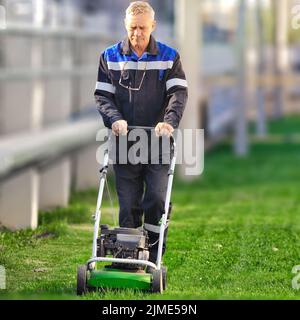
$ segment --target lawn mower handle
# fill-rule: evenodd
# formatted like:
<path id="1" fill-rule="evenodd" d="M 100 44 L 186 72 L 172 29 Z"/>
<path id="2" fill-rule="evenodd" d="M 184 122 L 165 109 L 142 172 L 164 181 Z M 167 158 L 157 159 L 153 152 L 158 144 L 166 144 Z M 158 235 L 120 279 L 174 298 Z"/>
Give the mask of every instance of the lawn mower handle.
<path id="1" fill-rule="evenodd" d="M 148 131 L 154 130 L 155 128 L 156 127 L 141 126 L 128 126 L 128 130 L 141 129 Z"/>
<path id="2" fill-rule="evenodd" d="M 155 130 L 155 127 L 141 126 L 128 126 L 128 128 L 127 126 L 128 130 L 140 129 L 148 131 Z M 171 134 L 170 139 L 173 145 L 174 143 L 175 145 L 175 140 L 173 134 L 172 136 Z"/>
<path id="3" fill-rule="evenodd" d="M 171 192 L 176 161 L 176 143 L 175 139 L 173 135 L 170 135 L 170 140 L 174 148 L 174 150 L 169 169 L 168 174 L 168 180 L 165 203 L 164 212 L 160 226 L 158 246 L 157 260 L 155 265 L 157 269 L 161 269 L 161 264 L 163 244 L 164 234 L 165 230 L 167 226 L 167 221 L 170 201 L 171 199 Z M 95 220 L 94 229 L 93 241 L 92 258 L 88 261 L 91 265 L 98 261 L 108 261 L 102 257 L 97 257 L 97 241 L 99 233 L 100 222 L 101 218 L 101 208 L 104 186 L 106 179 L 108 163 L 109 163 L 109 148 L 108 146 L 104 154 L 103 167 L 100 171 L 101 175 L 98 196 L 96 209 L 94 219 Z M 149 131 L 155 129 L 154 127 L 138 126 L 128 126 L 128 130 L 141 129 Z M 155 267 L 152 263 L 148 261 L 141 261 L 140 264 Z M 123 263 L 123 259 L 110 258 L 111 263 L 112 261 Z M 111 139 L 112 133 L 110 130 L 109 136 L 109 140 Z M 137 262 L 132 260 L 133 264 Z"/>

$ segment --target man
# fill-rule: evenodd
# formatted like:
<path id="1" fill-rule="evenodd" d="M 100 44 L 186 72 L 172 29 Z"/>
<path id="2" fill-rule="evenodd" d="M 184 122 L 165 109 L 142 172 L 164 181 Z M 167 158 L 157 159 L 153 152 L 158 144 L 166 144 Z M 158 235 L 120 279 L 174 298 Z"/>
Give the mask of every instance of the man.
<path id="1" fill-rule="evenodd" d="M 127 32 L 127 37 L 121 42 L 107 49 L 101 54 L 95 94 L 97 108 L 103 119 L 105 126 L 112 129 L 113 134 L 117 136 L 126 135 L 128 131 L 128 126 L 140 126 L 155 127 L 156 136 L 170 136 L 179 125 L 187 100 L 187 84 L 178 53 L 172 48 L 155 40 L 152 34 L 156 25 L 154 9 L 146 2 L 142 1 L 131 2 L 126 11 L 125 25 Z M 117 191 L 120 205 L 119 218 L 119 227 L 137 228 L 142 226 L 142 216 L 144 211 L 144 227 L 148 232 L 151 247 L 149 260 L 155 263 L 157 256 L 159 225 L 163 212 L 167 186 L 169 165 L 163 164 L 132 164 L 114 164 Z M 167 245 L 164 240 L 163 254 Z M 146 187 L 144 192 L 144 182 Z"/>

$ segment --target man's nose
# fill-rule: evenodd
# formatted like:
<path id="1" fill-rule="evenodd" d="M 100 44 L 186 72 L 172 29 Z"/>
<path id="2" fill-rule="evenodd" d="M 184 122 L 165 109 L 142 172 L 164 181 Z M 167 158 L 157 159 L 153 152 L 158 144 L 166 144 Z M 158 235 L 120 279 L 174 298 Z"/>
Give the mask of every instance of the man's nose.
<path id="1" fill-rule="evenodd" d="M 137 28 L 134 33 L 135 36 L 140 36 L 141 34 L 141 30 Z"/>

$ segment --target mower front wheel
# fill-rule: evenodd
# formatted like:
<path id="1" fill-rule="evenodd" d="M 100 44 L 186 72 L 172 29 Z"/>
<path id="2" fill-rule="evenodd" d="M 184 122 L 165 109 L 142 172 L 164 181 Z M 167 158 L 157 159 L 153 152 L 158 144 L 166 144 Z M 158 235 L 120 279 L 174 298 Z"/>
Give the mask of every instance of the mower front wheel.
<path id="1" fill-rule="evenodd" d="M 77 272 L 77 295 L 83 295 L 88 292 L 87 281 L 87 265 L 81 265 L 83 266 L 79 266 Z"/>
<path id="2" fill-rule="evenodd" d="M 162 270 L 154 270 L 152 273 L 152 283 L 151 288 L 153 293 L 162 293 L 163 291 L 163 277 Z"/>

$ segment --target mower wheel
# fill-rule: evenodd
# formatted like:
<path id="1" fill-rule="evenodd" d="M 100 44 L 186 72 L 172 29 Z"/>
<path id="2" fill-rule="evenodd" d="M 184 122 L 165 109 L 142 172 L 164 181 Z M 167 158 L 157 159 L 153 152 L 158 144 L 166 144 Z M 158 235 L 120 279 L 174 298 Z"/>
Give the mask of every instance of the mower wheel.
<path id="1" fill-rule="evenodd" d="M 88 292 L 87 283 L 87 265 L 82 265 L 78 267 L 77 274 L 77 295 L 82 295 Z"/>
<path id="2" fill-rule="evenodd" d="M 162 270 L 153 270 L 152 275 L 152 283 L 151 288 L 153 293 L 162 293 L 163 291 L 163 281 Z"/>
<path id="3" fill-rule="evenodd" d="M 166 266 L 162 266 L 162 278 L 163 286 L 163 290 L 166 290 L 167 286 L 167 268 Z"/>

